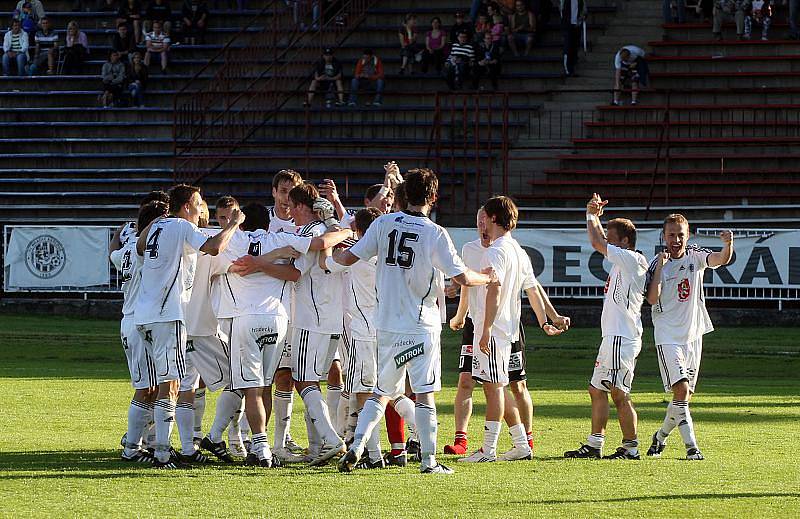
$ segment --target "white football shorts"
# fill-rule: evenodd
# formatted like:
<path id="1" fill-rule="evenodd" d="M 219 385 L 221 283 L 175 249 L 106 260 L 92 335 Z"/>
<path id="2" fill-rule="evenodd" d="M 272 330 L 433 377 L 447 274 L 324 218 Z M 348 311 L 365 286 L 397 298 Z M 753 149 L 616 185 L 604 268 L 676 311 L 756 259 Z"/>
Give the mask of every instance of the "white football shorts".
<path id="1" fill-rule="evenodd" d="M 349 351 L 349 356 L 347 366 L 345 373 L 345 388 L 348 393 L 373 393 L 377 379 L 377 343 L 376 339 L 363 340 L 357 339 L 352 339 Z"/>
<path id="2" fill-rule="evenodd" d="M 673 385 L 682 380 L 688 381 L 690 391 L 694 393 L 699 374 L 702 351 L 702 337 L 690 343 L 681 345 L 669 344 L 655 346 L 665 392 L 671 392 Z"/>
<path id="3" fill-rule="evenodd" d="M 589 384 L 596 388 L 608 392 L 614 387 L 626 393 L 630 393 L 632 386 L 637 357 L 641 350 L 641 340 L 634 340 L 619 336 L 607 336 L 603 338 L 595 364 L 594 371 Z"/>
<path id="4" fill-rule="evenodd" d="M 198 388 L 201 377 L 209 391 L 216 391 L 230 385 L 231 381 L 230 358 L 229 348 L 226 340 L 220 334 L 211 336 L 187 336 L 186 361 L 187 369 L 186 375 L 181 381 L 180 392 Z"/>
<path id="5" fill-rule="evenodd" d="M 120 330 L 121 340 L 129 369 L 132 385 L 134 389 L 146 389 L 157 385 L 156 378 L 156 370 L 155 365 L 151 357 L 146 353 L 144 343 L 134 323 L 133 315 L 122 319 Z"/>
<path id="6" fill-rule="evenodd" d="M 318 382 L 326 378 L 336 350 L 337 341 L 331 339 L 331 333 L 320 333 L 293 327 L 291 360 L 292 364 L 292 376 L 295 381 L 302 382 Z"/>
<path id="7" fill-rule="evenodd" d="M 233 390 L 271 386 L 283 350 L 288 324 L 286 318 L 276 315 L 260 315 L 256 314 L 239 316 L 232 319 L 229 347 L 230 348 L 231 386 Z"/>
<path id="8" fill-rule="evenodd" d="M 392 398 L 397 397 L 405 392 L 405 383 L 407 374 L 413 393 L 427 393 L 441 390 L 441 357 L 440 336 L 439 331 L 419 334 L 401 334 L 389 332 L 384 332 L 379 330 L 377 334 L 377 369 L 378 373 L 375 394 Z"/>
<path id="9" fill-rule="evenodd" d="M 185 356 L 186 340 L 186 329 L 182 321 L 170 321 L 138 325 L 137 329 L 144 343 L 146 352 L 153 360 L 156 368 L 156 380 L 158 384 L 181 380 L 186 372 Z"/>

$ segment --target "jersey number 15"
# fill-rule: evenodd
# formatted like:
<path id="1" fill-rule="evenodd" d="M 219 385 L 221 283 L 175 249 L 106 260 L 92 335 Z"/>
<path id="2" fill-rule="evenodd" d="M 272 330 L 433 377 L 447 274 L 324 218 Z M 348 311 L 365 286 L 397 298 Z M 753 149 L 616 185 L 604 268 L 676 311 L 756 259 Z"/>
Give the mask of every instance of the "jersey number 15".
<path id="1" fill-rule="evenodd" d="M 407 242 L 418 242 L 418 234 L 414 233 L 406 232 L 399 233 L 399 230 L 392 230 L 388 235 L 389 245 L 385 264 L 392 266 L 399 266 L 406 269 L 411 268 L 414 262 L 415 252 Z"/>

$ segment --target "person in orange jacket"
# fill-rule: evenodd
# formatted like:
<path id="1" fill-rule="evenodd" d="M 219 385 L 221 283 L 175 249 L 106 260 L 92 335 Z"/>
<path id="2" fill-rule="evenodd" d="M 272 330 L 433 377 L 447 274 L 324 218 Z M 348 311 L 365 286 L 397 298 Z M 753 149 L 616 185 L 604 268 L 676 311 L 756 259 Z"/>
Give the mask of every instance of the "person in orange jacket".
<path id="1" fill-rule="evenodd" d="M 356 63 L 354 76 L 351 82 L 351 88 L 349 101 L 348 105 L 352 107 L 357 106 L 357 96 L 358 92 L 374 88 L 375 92 L 375 96 L 371 105 L 378 107 L 382 105 L 382 95 L 385 82 L 383 65 L 381 59 L 375 55 L 372 49 L 365 49 L 362 56 Z"/>

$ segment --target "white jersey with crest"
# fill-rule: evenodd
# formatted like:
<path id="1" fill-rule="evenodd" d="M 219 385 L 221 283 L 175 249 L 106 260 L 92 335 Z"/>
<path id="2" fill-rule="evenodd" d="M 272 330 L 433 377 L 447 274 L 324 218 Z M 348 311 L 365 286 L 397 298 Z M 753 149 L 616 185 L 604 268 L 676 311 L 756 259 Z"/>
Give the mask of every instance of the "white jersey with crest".
<path id="1" fill-rule="evenodd" d="M 287 220 L 282 219 L 278 217 L 273 206 L 268 209 L 269 221 L 268 232 L 286 232 L 295 233 L 298 227 L 291 217 Z"/>
<path id="2" fill-rule="evenodd" d="M 684 345 L 695 341 L 714 329 L 705 305 L 703 283 L 704 269 L 709 268 L 708 257 L 713 251 L 706 249 L 702 249 L 694 245 L 687 247 L 685 255 L 678 259 L 670 259 L 663 267 L 661 277 L 661 294 L 657 303 L 652 306 L 652 315 L 655 331 L 655 341 L 657 345 L 669 344 Z M 657 257 L 650 264 L 650 273 L 654 273 Z"/>
<path id="3" fill-rule="evenodd" d="M 647 267 L 647 261 L 640 252 L 622 248 L 609 244 L 607 248 L 607 259 L 613 265 L 604 289 L 605 293 L 601 321 L 602 337 L 619 336 L 638 341 L 642 336 L 641 307 L 646 289 Z"/>
<path id="4" fill-rule="evenodd" d="M 362 261 L 376 257 L 376 283 L 378 304 L 375 322 L 376 330 L 394 333 L 416 334 L 441 331 L 440 310 L 437 305 L 436 278 L 442 274 L 450 278 L 466 272 L 467 268 L 459 257 L 447 232 L 421 213 L 403 211 L 380 216 L 370 226 L 366 234 L 349 250 Z"/>
<path id="5" fill-rule="evenodd" d="M 183 218 L 171 217 L 155 221 L 149 230 L 142 268 L 140 292 L 135 309 L 135 325 L 161 322 L 184 321 L 184 312 L 191 296 L 197 258 L 197 252 L 204 245 L 208 238 L 198 227 Z"/>
<path id="6" fill-rule="evenodd" d="M 122 289 L 124 299 L 122 311 L 124 317 L 133 316 L 141 282 L 141 273 L 142 257 L 138 256 L 136 249 L 136 240 L 134 234 L 133 239 L 128 239 L 123 247 L 110 253 L 110 260 L 119 273 L 123 282 Z"/>
<path id="7" fill-rule="evenodd" d="M 297 259 L 294 264 L 301 274 L 300 278 L 295 284 L 294 313 L 292 323 L 294 327 L 323 334 L 341 334 L 343 327 L 343 293 L 341 275 L 327 272 L 319 267 L 319 252 L 314 251 L 306 254 Z M 310 238 L 320 236 L 327 231 L 324 222 L 316 221 L 300 228 L 298 235 Z"/>
<path id="8" fill-rule="evenodd" d="M 193 286 L 190 299 L 185 311 L 185 320 L 187 335 L 197 337 L 205 337 L 217 335 L 218 330 L 218 323 L 211 304 L 212 284 L 212 263 L 215 257 L 201 252 L 198 254 Z M 220 232 L 219 228 L 201 228 L 201 232 L 211 237 Z"/>
<path id="9" fill-rule="evenodd" d="M 351 313 L 350 328 L 351 338 L 360 341 L 376 340 L 375 315 L 377 308 L 376 275 L 376 257 L 366 260 L 358 261 L 349 268 L 349 306 Z"/>

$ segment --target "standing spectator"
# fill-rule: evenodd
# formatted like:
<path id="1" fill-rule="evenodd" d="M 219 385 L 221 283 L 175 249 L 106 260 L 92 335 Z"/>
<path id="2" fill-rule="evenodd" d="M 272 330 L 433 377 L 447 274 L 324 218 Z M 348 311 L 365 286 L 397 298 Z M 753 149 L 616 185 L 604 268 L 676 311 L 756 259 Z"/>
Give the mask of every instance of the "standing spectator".
<path id="1" fill-rule="evenodd" d="M 468 41 L 473 41 L 473 25 L 464 20 L 464 12 L 455 12 L 455 22 L 450 30 L 449 37 L 449 41 L 454 44 L 457 42 L 459 33 L 464 32 L 467 34 Z"/>
<path id="2" fill-rule="evenodd" d="M 63 68 L 65 75 L 78 74 L 81 70 L 82 65 L 89 54 L 89 48 L 88 39 L 85 33 L 81 31 L 76 21 L 73 20 L 68 23 L 67 30 Z"/>
<path id="3" fill-rule="evenodd" d="M 334 57 L 332 48 L 325 48 L 322 57 L 317 63 L 314 70 L 314 77 L 309 87 L 307 99 L 304 103 L 306 107 L 310 106 L 318 87 L 326 94 L 335 85 L 338 97 L 337 106 L 344 106 L 344 96 L 342 68 L 341 63 Z M 326 98 L 326 107 L 330 108 L 332 104 L 330 100 Z"/>
<path id="4" fill-rule="evenodd" d="M 416 15 L 410 13 L 405 16 L 404 21 L 399 30 L 398 35 L 401 47 L 401 65 L 399 73 L 404 74 L 408 68 L 410 74 L 413 74 L 413 65 L 417 58 L 417 54 L 422 52 L 418 43 L 418 35 L 416 25 L 417 20 Z"/>
<path id="5" fill-rule="evenodd" d="M 171 19 L 172 16 L 171 9 L 168 4 L 167 0 L 151 0 L 146 9 L 144 19 L 144 31 L 146 34 L 152 32 L 150 31 L 155 21 L 160 22 L 163 32 L 169 37 L 172 24 Z"/>
<path id="6" fill-rule="evenodd" d="M 30 68 L 30 75 L 37 75 L 44 65 L 47 64 L 47 74 L 52 76 L 56 71 L 56 66 L 58 59 L 58 34 L 51 26 L 50 20 L 46 16 L 40 20 L 41 28 L 35 35 L 35 53 Z"/>
<path id="7" fill-rule="evenodd" d="M 501 63 L 502 47 L 499 42 L 493 41 L 491 33 L 484 33 L 484 39 L 478 47 L 476 53 L 476 64 L 473 75 L 473 89 L 477 90 L 480 85 L 480 79 L 485 76 L 489 77 L 493 91 L 498 90 L 498 80 L 501 70 Z"/>
<path id="8" fill-rule="evenodd" d="M 469 35 L 465 32 L 460 32 L 457 37 L 457 41 L 452 45 L 446 66 L 447 70 L 446 79 L 451 90 L 457 90 L 462 88 L 463 84 L 469 80 L 472 76 L 472 70 L 475 60 L 475 50 L 473 46 L 469 41 Z"/>
<path id="9" fill-rule="evenodd" d="M 163 32 L 161 22 L 154 20 L 152 24 L 153 31 L 147 34 L 145 39 L 146 51 L 144 62 L 148 68 L 150 64 L 152 54 L 160 54 L 161 68 L 162 75 L 167 73 L 168 59 L 168 53 L 170 46 L 170 39 L 168 35 Z"/>
<path id="10" fill-rule="evenodd" d="M 20 0 L 16 5 L 15 10 L 20 12 L 23 10 L 23 6 L 27 3 L 31 4 L 31 8 L 33 13 L 38 20 L 40 20 L 46 16 L 46 13 L 43 4 L 40 0 Z"/>
<path id="11" fill-rule="evenodd" d="M 493 23 L 490 32 L 492 36 L 492 40 L 498 44 L 503 45 L 506 34 L 506 30 L 503 15 L 496 11 L 493 15 Z"/>
<path id="12" fill-rule="evenodd" d="M 141 54 L 137 52 L 132 53 L 128 88 L 132 101 L 133 105 L 140 107 L 144 107 L 144 93 L 148 77 L 148 71 L 147 67 L 143 62 Z"/>
<path id="13" fill-rule="evenodd" d="M 768 35 L 772 20 L 772 16 L 773 10 L 771 0 L 753 0 L 750 11 L 745 18 L 744 36 L 746 40 L 750 40 L 752 33 L 752 25 L 755 23 L 762 25 L 762 33 L 761 40 L 765 41 L 768 40 Z"/>
<path id="14" fill-rule="evenodd" d="M 101 74 L 104 89 L 104 93 L 101 95 L 102 107 L 107 108 L 119 103 L 122 93 L 126 77 L 126 65 L 120 61 L 120 56 L 118 52 L 112 50 L 109 56 L 109 60 L 103 64 Z"/>
<path id="15" fill-rule="evenodd" d="M 354 76 L 351 82 L 351 88 L 349 102 L 349 106 L 353 107 L 357 106 L 357 92 L 371 88 L 374 88 L 376 93 L 372 105 L 378 107 L 382 105 L 382 94 L 385 82 L 383 65 L 381 59 L 374 54 L 373 49 L 365 49 L 362 56 L 356 63 Z"/>
<path id="16" fill-rule="evenodd" d="M 202 45 L 205 43 L 205 35 L 209 11 L 206 3 L 200 0 L 185 0 L 182 9 L 182 16 L 184 35 L 184 42 L 192 45 L 196 44 L 198 39 Z"/>
<path id="17" fill-rule="evenodd" d="M 27 34 L 29 43 L 33 41 L 38 28 L 39 17 L 34 13 L 31 2 L 24 2 L 21 10 L 14 11 L 13 19 L 18 20 L 21 25 L 21 29 Z"/>
<path id="18" fill-rule="evenodd" d="M 722 26 L 724 19 L 729 16 L 733 16 L 736 26 L 737 40 L 744 40 L 744 27 L 746 10 L 750 4 L 750 0 L 715 0 L 713 11 L 713 35 L 715 40 L 722 41 Z"/>
<path id="19" fill-rule="evenodd" d="M 128 25 L 129 33 L 131 31 L 137 44 L 141 43 L 143 37 L 142 26 L 142 12 L 140 0 L 124 0 L 117 12 L 117 23 L 123 22 Z"/>
<path id="20" fill-rule="evenodd" d="M 441 19 L 435 16 L 431 21 L 431 30 L 426 33 L 425 44 L 425 54 L 422 65 L 422 69 L 423 73 L 427 73 L 428 69 L 432 64 L 435 68 L 437 73 L 441 74 L 445 58 L 445 48 L 447 44 L 447 37 L 445 33 L 441 28 Z"/>
<path id="21" fill-rule="evenodd" d="M 581 26 L 587 15 L 587 8 L 585 0 L 560 0 L 560 6 L 561 26 L 563 42 L 563 63 L 566 76 L 574 76 L 578 55 L 578 50 L 580 42 Z"/>
<path id="22" fill-rule="evenodd" d="M 474 27 L 474 39 L 476 44 L 480 44 L 483 40 L 483 34 L 491 30 L 492 22 L 488 18 L 486 14 L 480 13 L 482 14 L 478 14 L 478 19 Z"/>
<path id="23" fill-rule="evenodd" d="M 3 73 L 5 76 L 9 76 L 12 62 L 16 63 L 16 71 L 18 76 L 25 76 L 25 69 L 28 59 L 27 51 L 28 53 L 29 42 L 27 33 L 21 30 L 21 25 L 19 20 L 12 20 L 10 30 L 6 32 L 4 37 L 2 61 Z"/>
<path id="24" fill-rule="evenodd" d="M 510 33 L 508 37 L 509 45 L 515 57 L 519 56 L 518 45 L 525 45 L 524 55 L 528 56 L 532 48 L 534 42 L 536 27 L 536 19 L 534 13 L 527 8 L 522 0 L 516 0 L 515 5 L 515 10 L 511 18 Z"/>
<path id="25" fill-rule="evenodd" d="M 685 15 L 686 7 L 685 0 L 663 0 L 662 7 L 662 12 L 664 23 L 677 23 L 681 24 L 685 23 Z"/>
<path id="26" fill-rule="evenodd" d="M 613 103 L 616 107 L 620 105 L 620 95 L 622 89 L 631 89 L 631 94 L 632 106 L 638 104 L 639 86 L 647 86 L 649 70 L 645 58 L 645 51 L 638 46 L 628 45 L 621 48 L 615 55 L 614 64 L 615 69 Z"/>
<path id="27" fill-rule="evenodd" d="M 134 36 L 130 32 L 126 23 L 122 22 L 117 25 L 117 32 L 114 33 L 111 40 L 111 48 L 119 54 L 119 60 L 127 65 L 129 62 L 129 56 L 136 51 L 136 45 Z"/>

